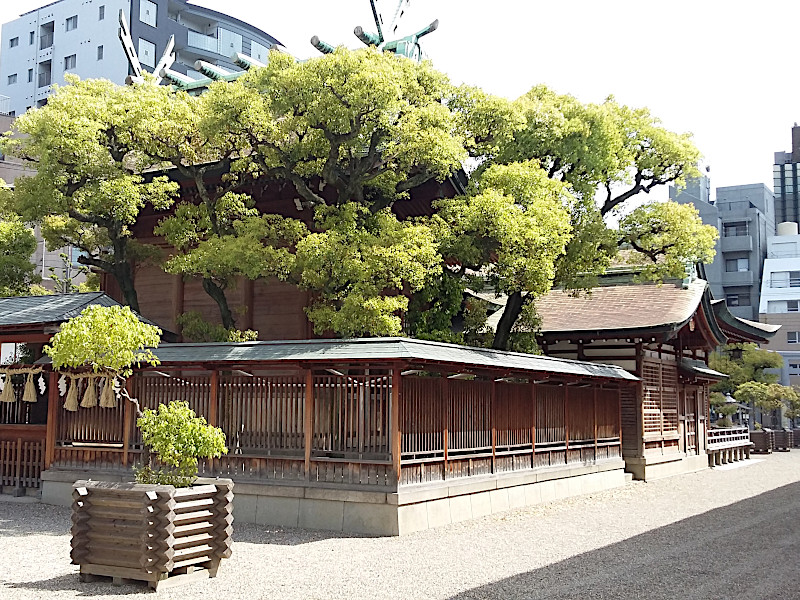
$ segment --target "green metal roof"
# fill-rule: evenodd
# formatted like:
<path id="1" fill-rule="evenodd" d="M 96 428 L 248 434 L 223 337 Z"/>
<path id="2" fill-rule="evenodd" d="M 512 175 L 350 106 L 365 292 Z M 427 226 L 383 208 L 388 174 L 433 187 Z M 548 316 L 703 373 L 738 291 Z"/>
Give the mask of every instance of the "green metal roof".
<path id="1" fill-rule="evenodd" d="M 467 369 L 471 367 L 496 369 L 505 371 L 547 373 L 583 377 L 635 381 L 639 379 L 620 367 L 544 356 L 509 352 L 404 338 L 366 338 L 345 340 L 336 339 L 232 343 L 202 343 L 164 344 L 153 350 L 164 365 L 185 363 L 204 364 L 236 363 L 321 362 L 337 363 L 399 360 L 409 362 L 417 361 L 451 365 Z"/>

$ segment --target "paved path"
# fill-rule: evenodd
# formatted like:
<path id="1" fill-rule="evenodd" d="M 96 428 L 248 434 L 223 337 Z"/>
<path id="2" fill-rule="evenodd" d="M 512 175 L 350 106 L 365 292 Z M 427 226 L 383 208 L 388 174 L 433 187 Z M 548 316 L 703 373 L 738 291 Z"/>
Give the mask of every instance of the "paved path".
<path id="1" fill-rule="evenodd" d="M 519 510 L 399 538 L 351 537 L 299 530 L 238 525 L 233 557 L 221 565 L 219 578 L 162 592 L 159 597 L 182 599 L 209 597 L 226 599 L 294 598 L 401 599 L 553 598 L 618 599 L 800 599 L 800 449 L 744 462 L 741 468 L 705 471 L 649 483 L 631 483 L 626 488 Z M 81 598 L 153 598 L 152 594 L 140 585 L 81 584 L 69 559 L 69 510 L 62 508 L 0 499 L 0 596 L 3 600 Z"/>

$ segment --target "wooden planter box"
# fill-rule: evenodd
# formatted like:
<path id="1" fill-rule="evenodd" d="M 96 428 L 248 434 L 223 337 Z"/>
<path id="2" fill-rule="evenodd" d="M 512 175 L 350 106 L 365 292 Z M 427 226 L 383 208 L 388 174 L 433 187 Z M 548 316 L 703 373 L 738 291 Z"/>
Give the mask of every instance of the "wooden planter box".
<path id="1" fill-rule="evenodd" d="M 753 443 L 753 452 L 766 453 L 771 453 L 775 447 L 775 441 L 774 432 L 769 429 L 758 430 L 750 431 L 750 438 Z"/>
<path id="2" fill-rule="evenodd" d="M 794 428 L 793 431 L 793 442 L 795 443 L 792 445 L 796 448 L 800 447 L 800 428 Z"/>
<path id="3" fill-rule="evenodd" d="M 82 581 L 97 576 L 111 577 L 115 580 L 130 579 L 147 581 L 153 589 L 194 579 L 215 576 L 221 559 L 230 557 L 232 544 L 232 521 L 233 482 L 228 479 L 199 479 L 193 487 L 177 488 L 172 486 L 86 481 L 77 481 L 73 486 L 71 559 L 73 564 L 79 565 Z"/>
<path id="4" fill-rule="evenodd" d="M 794 444 L 794 435 L 792 429 L 778 429 L 773 431 L 775 440 L 774 447 L 777 450 L 789 451 Z"/>

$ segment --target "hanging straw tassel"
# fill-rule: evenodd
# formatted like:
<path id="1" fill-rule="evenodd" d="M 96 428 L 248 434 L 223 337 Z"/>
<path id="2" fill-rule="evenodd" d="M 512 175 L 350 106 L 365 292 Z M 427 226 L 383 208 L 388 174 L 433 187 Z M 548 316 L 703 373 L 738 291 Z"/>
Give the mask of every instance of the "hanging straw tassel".
<path id="1" fill-rule="evenodd" d="M 117 406 L 116 398 L 114 393 L 113 386 L 114 377 L 106 377 L 100 399 L 100 406 L 106 408 L 113 408 Z"/>
<path id="2" fill-rule="evenodd" d="M 66 400 L 64 405 L 64 409 L 70 411 L 74 412 L 78 410 L 78 394 L 77 381 L 75 378 L 71 378 L 70 388 L 67 394 Z"/>
<path id="3" fill-rule="evenodd" d="M 16 400 L 13 389 L 12 379 L 10 374 L 5 374 L 5 384 L 2 393 L 0 393 L 0 402 L 15 402 Z"/>
<path id="4" fill-rule="evenodd" d="M 29 372 L 27 378 L 22 399 L 24 402 L 28 402 L 33 403 L 37 402 L 37 397 L 34 380 L 34 374 L 31 372 Z"/>
<path id="5" fill-rule="evenodd" d="M 86 390 L 82 401 L 80 406 L 84 408 L 89 408 L 97 406 L 98 402 L 94 378 L 91 377 L 86 380 Z"/>

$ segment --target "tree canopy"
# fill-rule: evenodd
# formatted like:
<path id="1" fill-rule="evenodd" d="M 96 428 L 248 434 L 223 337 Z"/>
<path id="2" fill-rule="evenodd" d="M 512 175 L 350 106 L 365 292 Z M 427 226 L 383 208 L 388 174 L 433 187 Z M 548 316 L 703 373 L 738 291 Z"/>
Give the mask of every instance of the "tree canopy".
<path id="1" fill-rule="evenodd" d="M 154 98 L 166 97 L 167 91 L 148 84 L 131 87 L 116 85 L 106 80 L 80 80 L 68 75 L 68 84 L 50 96 L 45 107 L 28 111 L 16 119 L 14 127 L 22 136 L 4 139 L 4 150 L 29 162 L 36 170 L 35 175 L 17 177 L 10 206 L 26 222 L 40 222 L 42 234 L 51 250 L 68 245 L 83 250 L 78 262 L 107 272 L 115 278 L 128 304 L 138 311 L 138 300 L 133 283 L 132 261 L 143 259 L 149 253 L 131 238 L 131 228 L 146 204 L 162 210 L 170 206 L 177 187 L 164 177 L 146 178 L 142 172 L 151 164 L 134 143 L 135 133 L 143 121 L 157 119 L 153 112 Z"/>
<path id="2" fill-rule="evenodd" d="M 515 334 L 529 334 L 536 321 L 535 300 L 555 285 L 584 290 L 608 267 L 621 245 L 646 258 L 645 275 L 656 279 L 677 274 L 684 262 L 710 259 L 715 236 L 689 208 L 668 203 L 647 205 L 632 211 L 625 204 L 634 196 L 693 174 L 699 154 L 687 134 L 670 133 L 647 110 L 627 107 L 610 98 L 601 104 L 586 104 L 538 85 L 513 103 L 470 86 L 456 86 L 430 65 L 369 49 L 338 51 L 303 63 L 273 51 L 268 64 L 230 82 L 215 82 L 198 98 L 146 83 L 131 87 L 73 79 L 53 95 L 45 108 L 30 111 L 18 119 L 19 138 L 5 140 L 8 150 L 35 163 L 38 174 L 19 180 L 12 204 L 25 221 L 41 221 L 45 237 L 53 247 L 69 243 L 83 250 L 82 262 L 116 277 L 128 305 L 138 306 L 131 265 L 154 254 L 131 238 L 131 228 L 143 208 L 171 209 L 181 180 L 181 201 L 156 229 L 172 247 L 163 265 L 167 271 L 198 279 L 219 307 L 223 338 L 240 339 L 226 293 L 242 279 L 279 278 L 309 289 L 312 300 L 306 311 L 316 330 L 348 335 L 393 335 L 405 328 L 417 335 L 451 339 L 456 319 L 466 319 L 472 342 L 510 348 Z M 473 168 L 465 194 L 434 200 L 428 215 L 400 221 L 395 208 L 423 184 L 451 177 L 463 167 Z M 501 296 L 506 304 L 494 334 L 477 304 L 462 305 L 467 290 Z M 279 184 L 292 190 L 302 218 L 292 218 L 254 196 Z M 629 212 L 615 229 L 604 220 L 623 209 Z"/>

